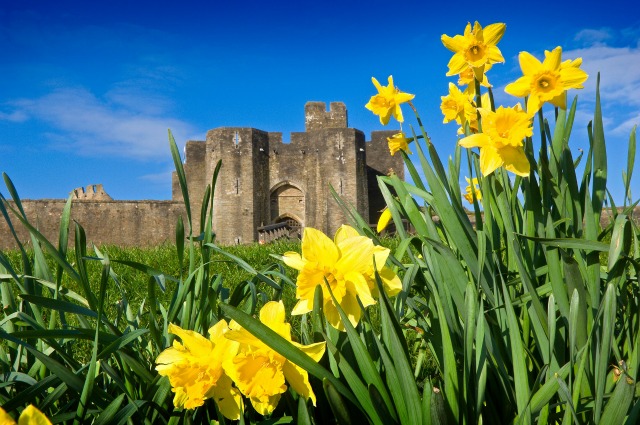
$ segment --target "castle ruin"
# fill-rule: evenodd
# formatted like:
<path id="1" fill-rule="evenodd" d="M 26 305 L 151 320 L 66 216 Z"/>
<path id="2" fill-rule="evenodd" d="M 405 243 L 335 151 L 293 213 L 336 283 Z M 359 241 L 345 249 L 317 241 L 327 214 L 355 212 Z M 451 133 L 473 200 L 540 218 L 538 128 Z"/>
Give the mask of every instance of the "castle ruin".
<path id="1" fill-rule="evenodd" d="M 404 178 L 404 164 L 400 155 L 390 156 L 386 139 L 397 131 L 372 131 L 371 141 L 365 142 L 364 132 L 348 127 L 346 106 L 340 102 L 332 102 L 327 112 L 325 102 L 308 102 L 305 106 L 305 131 L 291 133 L 289 144 L 283 142 L 282 133 L 265 131 L 252 128 L 224 127 L 209 130 L 204 141 L 187 141 L 185 148 L 184 165 L 195 229 L 199 228 L 199 212 L 206 187 L 211 181 L 218 160 L 222 163 L 215 190 L 213 225 L 217 243 L 224 245 L 256 242 L 260 228 L 285 223 L 299 234 L 306 225 L 316 228 L 331 236 L 347 220 L 330 193 L 330 185 L 349 204 L 353 205 L 366 221 L 376 222 L 385 204 L 380 192 L 376 177 L 394 171 L 400 178 Z M 171 201 L 113 201 L 99 184 L 73 190 L 72 218 L 85 228 L 87 240 L 96 244 L 153 245 L 174 241 L 177 216 L 185 216 L 181 190 L 174 172 Z M 52 200 L 22 200 L 27 218 L 50 240 L 56 240 L 60 218 L 66 199 Z M 4 220 L 0 220 L 0 248 L 15 247 L 15 242 Z M 15 218 L 13 223 L 21 241 L 28 241 L 28 233 Z"/>
<path id="2" fill-rule="evenodd" d="M 221 159 L 222 166 L 215 190 L 213 226 L 218 242 L 222 244 L 234 244 L 257 241 L 257 229 L 262 226 L 284 222 L 294 229 L 309 226 L 319 229 L 332 236 L 339 226 L 346 222 L 346 218 L 330 193 L 330 185 L 347 202 L 355 207 L 366 220 L 376 220 L 384 204 L 376 178 L 392 169 L 402 178 L 404 167 L 401 156 L 390 156 L 386 139 L 396 132 L 392 131 L 373 132 L 371 142 L 366 142 L 363 132 L 348 127 L 346 106 L 340 102 L 332 102 L 328 112 L 324 102 L 308 102 L 305 106 L 305 132 L 292 132 L 289 143 L 282 143 L 282 133 L 246 128 L 225 127 L 209 130 L 205 141 L 187 141 L 185 169 L 191 201 L 202 199 L 207 183 L 211 181 L 216 164 Z M 173 200 L 181 200 L 181 190 L 174 172 L 173 185 Z"/>

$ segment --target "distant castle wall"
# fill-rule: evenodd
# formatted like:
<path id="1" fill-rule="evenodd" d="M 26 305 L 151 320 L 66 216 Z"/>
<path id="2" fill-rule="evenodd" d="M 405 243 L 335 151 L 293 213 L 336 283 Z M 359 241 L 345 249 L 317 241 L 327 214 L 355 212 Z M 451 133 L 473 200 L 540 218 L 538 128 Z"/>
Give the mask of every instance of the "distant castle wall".
<path id="1" fill-rule="evenodd" d="M 186 216 L 183 203 L 171 201 L 72 201 L 69 243 L 73 246 L 75 222 L 80 223 L 85 230 L 87 242 L 99 245 L 110 244 L 124 246 L 155 246 L 167 243 L 175 243 L 175 231 L 178 218 L 181 214 L 186 224 Z M 59 232 L 60 218 L 67 200 L 59 199 L 45 199 L 41 200 L 21 200 L 28 221 L 53 243 L 57 243 Z M 17 247 L 5 220 L 0 218 L 0 249 L 8 249 Z M 19 220 L 10 213 L 12 222 L 21 243 L 30 243 L 29 233 Z"/>

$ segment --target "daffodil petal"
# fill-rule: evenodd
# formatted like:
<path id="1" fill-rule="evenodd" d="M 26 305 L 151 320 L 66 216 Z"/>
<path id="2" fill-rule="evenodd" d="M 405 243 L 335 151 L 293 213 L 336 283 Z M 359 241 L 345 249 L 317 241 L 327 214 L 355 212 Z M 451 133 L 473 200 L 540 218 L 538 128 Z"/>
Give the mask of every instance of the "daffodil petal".
<path id="1" fill-rule="evenodd" d="M 240 391 L 232 386 L 232 380 L 225 374 L 219 379 L 218 383 L 212 392 L 211 396 L 216 402 L 221 413 L 227 418 L 231 420 L 239 420 L 240 418 L 242 402 L 242 397 Z"/>
<path id="2" fill-rule="evenodd" d="M 521 51 L 519 55 L 519 61 L 522 72 L 526 75 L 529 74 L 537 74 L 540 70 L 542 68 L 542 64 L 539 60 L 529 53 L 525 51 Z"/>
<path id="3" fill-rule="evenodd" d="M 339 246 L 341 242 L 349 238 L 353 237 L 357 237 L 361 236 L 356 229 L 348 225 L 341 225 L 336 232 L 334 239 L 334 243 Z"/>
<path id="4" fill-rule="evenodd" d="M 379 274 L 381 278 L 385 290 L 389 296 L 394 296 L 398 294 L 402 289 L 402 283 L 400 279 L 393 270 L 387 267 L 383 267 Z"/>
<path id="5" fill-rule="evenodd" d="M 561 63 L 561 57 L 562 51 L 561 47 L 556 47 L 555 49 L 547 54 L 542 64 L 544 68 L 554 70 L 559 70 Z"/>
<path id="6" fill-rule="evenodd" d="M 513 96 L 520 97 L 525 97 L 530 94 L 531 88 L 531 78 L 527 76 L 523 76 L 519 78 L 514 82 L 509 84 L 505 87 L 505 92 Z"/>
<path id="7" fill-rule="evenodd" d="M 18 421 L 18 425 L 51 425 L 50 420 L 39 410 L 33 405 L 28 405 L 23 411 L 20 416 Z M 15 423 L 12 419 L 7 423 Z M 6 422 L 2 422 L 3 424 Z M 0 417 L 1 420 L 1 414 Z"/>
<path id="8" fill-rule="evenodd" d="M 290 267 L 297 270 L 302 270 L 306 262 L 299 253 L 290 251 L 283 254 L 282 258 L 285 264 Z"/>
<path id="9" fill-rule="evenodd" d="M 481 171 L 484 176 L 490 175 L 492 173 L 498 168 L 503 165 L 502 159 L 495 148 L 487 146 L 482 148 L 480 152 L 480 167 Z"/>
<path id="10" fill-rule="evenodd" d="M 449 71 L 445 74 L 448 76 L 457 75 L 464 71 L 468 65 L 464 55 L 460 53 L 457 53 L 453 55 L 448 64 Z"/>
<path id="11" fill-rule="evenodd" d="M 313 303 L 312 299 L 300 299 L 294 307 L 291 312 L 291 315 L 299 315 L 307 313 L 313 310 Z"/>
<path id="12" fill-rule="evenodd" d="M 286 379 L 290 386 L 301 396 L 306 399 L 311 399 L 313 405 L 316 406 L 316 398 L 308 379 L 308 375 L 306 371 L 293 363 L 288 361 L 286 361 L 283 366 L 283 372 Z"/>
<path id="13" fill-rule="evenodd" d="M 337 247 L 332 240 L 328 238 L 325 234 L 318 230 L 310 227 L 305 227 L 303 234 L 302 247 L 302 256 L 308 261 L 313 261 L 321 264 L 332 263 L 338 260 L 339 254 Z"/>
<path id="14" fill-rule="evenodd" d="M 484 43 L 494 45 L 500 41 L 503 36 L 506 29 L 506 24 L 502 23 L 494 23 L 487 26 L 483 28 L 483 33 Z"/>
<path id="15" fill-rule="evenodd" d="M 506 147 L 500 150 L 500 155 L 506 169 L 513 173 L 523 177 L 528 177 L 530 173 L 530 164 L 524 152 L 523 148 Z"/>
<path id="16" fill-rule="evenodd" d="M 331 300 L 329 300 L 324 303 L 324 307 L 323 307 L 325 318 L 331 326 L 340 331 L 344 331 L 345 329 L 338 311 L 336 307 Z"/>
<path id="17" fill-rule="evenodd" d="M 461 147 L 470 148 L 479 147 L 481 148 L 490 143 L 490 137 L 483 133 L 478 133 L 466 137 L 460 140 L 458 143 Z"/>
<path id="18" fill-rule="evenodd" d="M 294 341 L 290 342 L 302 351 L 314 360 L 314 361 L 319 362 L 323 356 L 326 350 L 326 346 L 325 342 L 314 343 L 307 345 L 303 345 Z"/>
<path id="19" fill-rule="evenodd" d="M 376 300 L 371 296 L 371 289 L 368 284 L 366 279 L 361 274 L 357 273 L 351 273 L 344 277 L 349 284 L 353 285 L 354 290 L 352 291 L 354 299 L 356 294 L 357 294 L 361 301 L 364 307 L 375 304 Z M 346 309 L 343 302 L 343 308 L 346 312 Z M 360 307 L 357 308 L 360 310 Z"/>
<path id="20" fill-rule="evenodd" d="M 376 78 L 372 77 L 372 82 L 378 91 L 379 92 L 383 91 L 382 90 L 382 87 Z"/>
<path id="21" fill-rule="evenodd" d="M 465 47 L 465 39 L 463 36 L 459 35 L 452 37 L 446 35 L 442 35 L 441 40 L 444 46 L 448 49 L 453 52 L 457 52 L 463 50 Z"/>
<path id="22" fill-rule="evenodd" d="M 582 84 L 587 80 L 588 74 L 582 70 L 578 68 L 572 67 L 568 67 L 570 68 L 565 68 L 560 71 L 561 77 L 562 85 L 565 90 L 573 88 L 578 89 L 583 88 Z"/>

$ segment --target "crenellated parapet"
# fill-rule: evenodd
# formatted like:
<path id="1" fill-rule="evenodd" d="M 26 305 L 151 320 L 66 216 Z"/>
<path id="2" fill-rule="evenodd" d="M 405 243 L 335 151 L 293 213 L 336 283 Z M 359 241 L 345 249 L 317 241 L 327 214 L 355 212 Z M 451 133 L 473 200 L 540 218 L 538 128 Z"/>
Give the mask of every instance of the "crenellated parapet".
<path id="1" fill-rule="evenodd" d="M 305 105 L 305 128 L 307 132 L 317 130 L 329 128 L 348 128 L 347 110 L 345 104 L 342 102 L 331 102 L 329 111 L 326 110 L 326 104 L 323 102 L 307 102 Z"/>

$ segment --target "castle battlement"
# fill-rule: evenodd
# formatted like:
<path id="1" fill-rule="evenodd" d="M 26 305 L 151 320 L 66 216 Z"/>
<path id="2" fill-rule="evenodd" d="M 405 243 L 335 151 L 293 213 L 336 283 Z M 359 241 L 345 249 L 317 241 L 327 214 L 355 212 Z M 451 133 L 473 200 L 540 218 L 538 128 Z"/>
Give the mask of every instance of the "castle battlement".
<path id="1" fill-rule="evenodd" d="M 323 102 L 307 102 L 305 105 L 305 128 L 307 132 L 310 131 L 329 128 L 348 128 L 347 110 L 345 104 L 342 102 L 331 102 L 329 111 L 326 110 L 326 104 Z"/>

